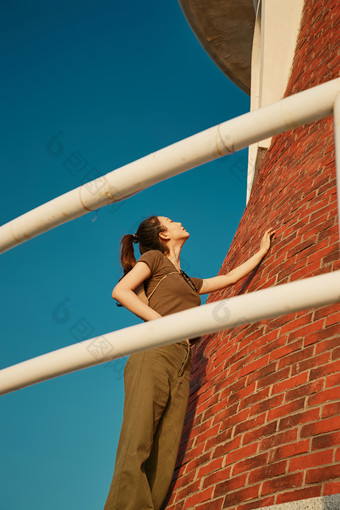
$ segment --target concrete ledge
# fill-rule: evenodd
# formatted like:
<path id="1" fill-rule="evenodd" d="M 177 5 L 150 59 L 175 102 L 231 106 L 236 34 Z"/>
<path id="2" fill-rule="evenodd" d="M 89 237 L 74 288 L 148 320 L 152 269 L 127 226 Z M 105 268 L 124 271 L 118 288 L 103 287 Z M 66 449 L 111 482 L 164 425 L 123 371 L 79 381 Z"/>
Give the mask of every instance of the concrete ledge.
<path id="1" fill-rule="evenodd" d="M 340 510 L 340 494 L 335 494 L 337 495 L 332 495 L 301 500 L 280 504 L 264 507 L 259 508 L 256 510 Z"/>

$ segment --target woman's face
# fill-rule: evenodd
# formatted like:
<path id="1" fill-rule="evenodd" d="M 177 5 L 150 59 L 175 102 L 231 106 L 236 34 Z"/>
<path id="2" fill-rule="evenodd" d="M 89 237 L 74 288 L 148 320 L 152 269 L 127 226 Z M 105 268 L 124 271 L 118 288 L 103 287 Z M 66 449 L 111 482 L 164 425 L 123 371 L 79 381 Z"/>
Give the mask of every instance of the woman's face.
<path id="1" fill-rule="evenodd" d="M 172 238 L 170 239 L 175 239 L 188 238 L 189 236 L 189 231 L 188 233 L 184 227 L 183 227 L 181 222 L 176 222 L 169 218 L 168 217 L 158 216 L 158 218 L 162 225 L 166 227 L 168 231 L 164 233 L 166 233 Z"/>

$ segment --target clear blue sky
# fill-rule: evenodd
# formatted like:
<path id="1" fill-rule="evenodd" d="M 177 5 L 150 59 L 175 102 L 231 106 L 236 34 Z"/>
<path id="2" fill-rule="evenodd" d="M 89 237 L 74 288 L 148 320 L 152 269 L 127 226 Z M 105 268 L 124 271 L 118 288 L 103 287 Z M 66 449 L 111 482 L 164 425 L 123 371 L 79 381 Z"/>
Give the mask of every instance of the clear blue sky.
<path id="1" fill-rule="evenodd" d="M 222 73 L 199 44 L 176 1 L 70 1 L 48 2 L 23 0 L 3 5 L 0 26 L 2 74 L 1 115 L 1 155 L 0 218 L 2 224 L 92 179 L 202 130 L 249 111 L 249 98 Z M 247 151 L 241 151 L 157 184 L 116 205 L 108 206 L 51 230 L 1 255 L 0 275 L 1 287 L 1 369 L 11 365 L 108 332 L 143 322 L 126 309 L 117 307 L 111 296 L 112 289 L 122 273 L 119 262 L 119 244 L 123 234 L 135 232 L 141 220 L 151 215 L 163 215 L 182 222 L 191 235 L 181 252 L 181 266 L 189 274 L 205 278 L 218 274 L 245 208 Z M 124 393 L 123 380 L 125 358 L 56 378 L 0 397 L 0 436 L 1 466 L 0 508 L 6 510 L 32 509 L 37 510 L 97 510 L 103 508 L 111 480 L 122 417 Z M 72 165 L 77 157 L 83 161 L 77 172 Z M 59 153 L 50 140 L 59 135 Z"/>

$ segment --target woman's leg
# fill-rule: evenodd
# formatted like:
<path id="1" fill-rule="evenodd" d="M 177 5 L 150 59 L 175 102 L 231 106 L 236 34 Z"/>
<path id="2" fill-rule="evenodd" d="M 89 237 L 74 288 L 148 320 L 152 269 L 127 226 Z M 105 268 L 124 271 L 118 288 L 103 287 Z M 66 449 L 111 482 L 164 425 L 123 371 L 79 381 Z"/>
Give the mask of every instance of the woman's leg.
<path id="1" fill-rule="evenodd" d="M 165 359 L 160 348 L 134 353 L 128 359 L 124 372 L 125 395 L 123 421 L 121 432 L 118 445 L 114 473 L 104 510 L 154 510 L 149 483 L 145 472 L 144 465 L 151 452 L 154 434 L 169 397 L 169 384 L 168 371 L 165 367 Z"/>
<path id="2" fill-rule="evenodd" d="M 177 362 L 173 367 L 170 385 L 170 396 L 166 407 L 156 430 L 151 454 L 145 465 L 145 470 L 149 481 L 154 509 L 159 510 L 163 503 L 170 485 L 174 471 L 187 407 L 190 387 L 191 361 L 191 354 L 190 347 L 185 344 L 175 345 Z"/>

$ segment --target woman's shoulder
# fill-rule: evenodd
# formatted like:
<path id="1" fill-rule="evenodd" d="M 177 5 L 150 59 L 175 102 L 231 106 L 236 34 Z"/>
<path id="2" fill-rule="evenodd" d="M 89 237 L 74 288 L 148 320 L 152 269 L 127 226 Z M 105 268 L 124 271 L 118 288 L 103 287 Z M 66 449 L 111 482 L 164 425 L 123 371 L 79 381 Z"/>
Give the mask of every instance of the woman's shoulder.
<path id="1" fill-rule="evenodd" d="M 149 250 L 143 253 L 138 260 L 138 261 L 146 259 L 154 258 L 163 259 L 164 257 L 163 253 L 160 250 L 154 249 L 150 250 Z"/>
<path id="2" fill-rule="evenodd" d="M 153 274 L 164 264 L 164 256 L 162 252 L 159 250 L 153 249 L 143 253 L 137 261 L 138 262 L 145 262 L 150 268 Z"/>

